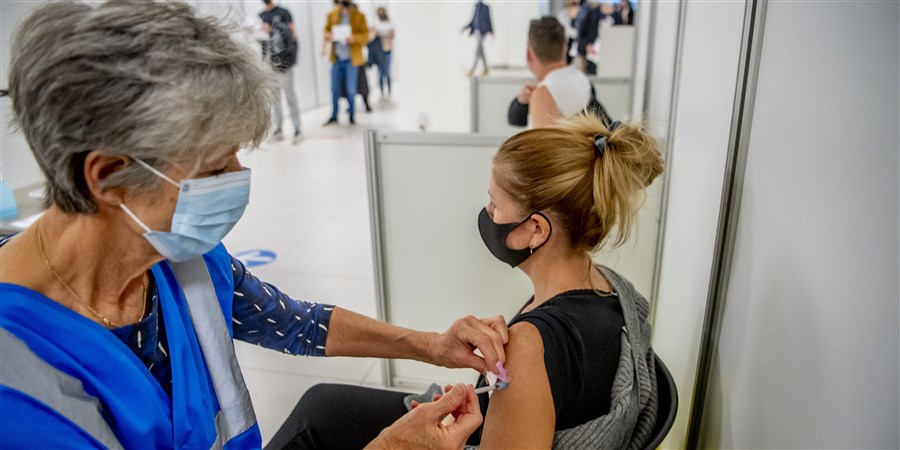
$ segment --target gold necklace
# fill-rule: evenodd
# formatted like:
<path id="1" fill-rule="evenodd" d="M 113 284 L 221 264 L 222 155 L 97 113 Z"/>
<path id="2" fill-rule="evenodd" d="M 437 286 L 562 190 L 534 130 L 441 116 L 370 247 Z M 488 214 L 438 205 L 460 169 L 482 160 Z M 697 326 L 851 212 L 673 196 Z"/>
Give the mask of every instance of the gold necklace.
<path id="1" fill-rule="evenodd" d="M 39 247 L 44 261 L 48 269 L 51 273 L 67 290 L 77 301 L 97 318 L 106 326 L 113 329 L 119 325 L 100 314 L 77 294 L 73 288 L 69 285 L 53 267 L 45 250 L 42 233 L 41 222 L 37 223 L 37 231 Z M 145 277 L 142 282 L 142 294 L 141 298 L 144 304 L 136 321 L 140 321 L 144 316 L 146 308 L 146 302 L 147 282 Z"/>

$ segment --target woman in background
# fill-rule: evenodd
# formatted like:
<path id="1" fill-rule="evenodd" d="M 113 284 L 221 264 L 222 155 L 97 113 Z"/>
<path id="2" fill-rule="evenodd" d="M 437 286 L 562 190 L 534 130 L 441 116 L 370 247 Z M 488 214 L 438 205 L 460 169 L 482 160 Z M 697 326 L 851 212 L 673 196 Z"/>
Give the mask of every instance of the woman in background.
<path id="1" fill-rule="evenodd" d="M 370 45 L 370 61 L 372 61 L 378 66 L 379 78 L 379 85 L 382 98 L 389 97 L 391 93 L 391 77 L 390 72 L 392 56 L 393 42 L 395 35 L 395 29 L 394 25 L 390 20 L 384 7 L 379 7 L 376 11 L 378 19 L 374 26 L 374 30 L 371 31 L 372 41 Z"/>
<path id="2" fill-rule="evenodd" d="M 526 273 L 534 287 L 534 294 L 509 323 L 509 342 L 506 348 L 509 387 L 478 398 L 486 418 L 483 429 L 475 432 L 466 443 L 484 448 L 534 449 L 565 448 L 639 448 L 647 442 L 657 414 L 654 355 L 650 346 L 649 305 L 628 280 L 611 269 L 594 264 L 590 255 L 606 244 L 615 229 L 615 246 L 627 240 L 646 187 L 664 170 L 655 139 L 633 125 L 606 124 L 592 115 L 579 115 L 555 126 L 524 131 L 508 139 L 495 155 L 488 192 L 490 200 L 477 219 L 481 237 L 491 253 L 501 261 Z M 405 411 L 403 393 L 349 386 L 319 385 L 309 389 L 268 448 L 359 448 Z M 310 411 L 334 411 L 328 415 L 311 415 Z"/>

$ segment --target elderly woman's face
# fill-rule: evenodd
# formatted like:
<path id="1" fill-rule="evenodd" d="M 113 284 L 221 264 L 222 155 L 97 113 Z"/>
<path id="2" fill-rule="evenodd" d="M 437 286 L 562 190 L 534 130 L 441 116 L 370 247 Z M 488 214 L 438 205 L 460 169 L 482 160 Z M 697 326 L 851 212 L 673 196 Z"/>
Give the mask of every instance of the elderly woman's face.
<path id="1" fill-rule="evenodd" d="M 161 180 L 158 184 L 160 190 L 155 193 L 146 194 L 131 200 L 126 200 L 127 204 L 134 205 L 135 212 L 152 230 L 170 231 L 172 219 L 179 194 L 180 188 L 170 183 Z M 173 165 L 162 172 L 167 176 L 178 183 L 185 179 L 191 179 L 211 177 L 231 172 L 239 171 L 243 168 L 237 156 L 237 148 L 235 147 L 224 156 L 204 163 L 195 172 L 191 173 L 191 168 L 184 165 Z"/>

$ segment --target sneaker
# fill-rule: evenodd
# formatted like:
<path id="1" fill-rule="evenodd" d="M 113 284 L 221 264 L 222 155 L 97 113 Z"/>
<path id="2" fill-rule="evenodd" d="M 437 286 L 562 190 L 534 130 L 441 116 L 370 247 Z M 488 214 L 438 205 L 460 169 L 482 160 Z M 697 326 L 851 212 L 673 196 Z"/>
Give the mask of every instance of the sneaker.
<path id="1" fill-rule="evenodd" d="M 299 130 L 295 130 L 292 141 L 292 144 L 296 145 L 297 144 L 303 139 L 301 132 Z"/>
<path id="2" fill-rule="evenodd" d="M 271 137 L 271 140 L 276 141 L 282 141 L 283 137 L 282 130 L 279 128 L 274 131 Z"/>
<path id="3" fill-rule="evenodd" d="M 352 125 L 355 125 L 356 124 L 355 120 L 353 116 L 352 115 L 349 119 L 349 123 Z"/>
<path id="4" fill-rule="evenodd" d="M 323 124 L 323 126 L 327 126 L 335 124 L 338 124 L 338 120 L 336 118 L 332 117 L 327 122 Z M 352 118 L 351 121 L 352 123 Z"/>

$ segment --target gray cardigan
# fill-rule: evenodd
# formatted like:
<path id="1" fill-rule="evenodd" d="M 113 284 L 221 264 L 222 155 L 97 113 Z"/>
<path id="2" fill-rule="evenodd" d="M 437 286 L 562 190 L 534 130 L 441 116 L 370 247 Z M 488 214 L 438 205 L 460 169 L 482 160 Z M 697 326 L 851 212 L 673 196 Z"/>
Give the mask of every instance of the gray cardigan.
<path id="1" fill-rule="evenodd" d="M 614 380 L 610 410 L 608 414 L 575 427 L 555 432 L 552 449 L 565 450 L 626 449 L 640 449 L 649 441 L 657 417 L 658 403 L 654 353 L 650 345 L 649 304 L 628 280 L 607 267 L 597 266 L 617 293 L 623 313 L 625 325 L 621 333 L 621 350 L 618 368 Z M 467 446 L 466 450 L 475 450 L 476 446 Z"/>
<path id="2" fill-rule="evenodd" d="M 597 449 L 640 449 L 649 441 L 657 417 L 658 403 L 654 353 L 650 346 L 649 303 L 635 289 L 629 281 L 610 269 L 600 266 L 599 268 L 618 294 L 626 326 L 621 335 L 621 350 L 619 363 L 612 390 L 612 399 L 609 413 L 579 426 L 555 432 L 553 448 L 566 450 Z"/>

